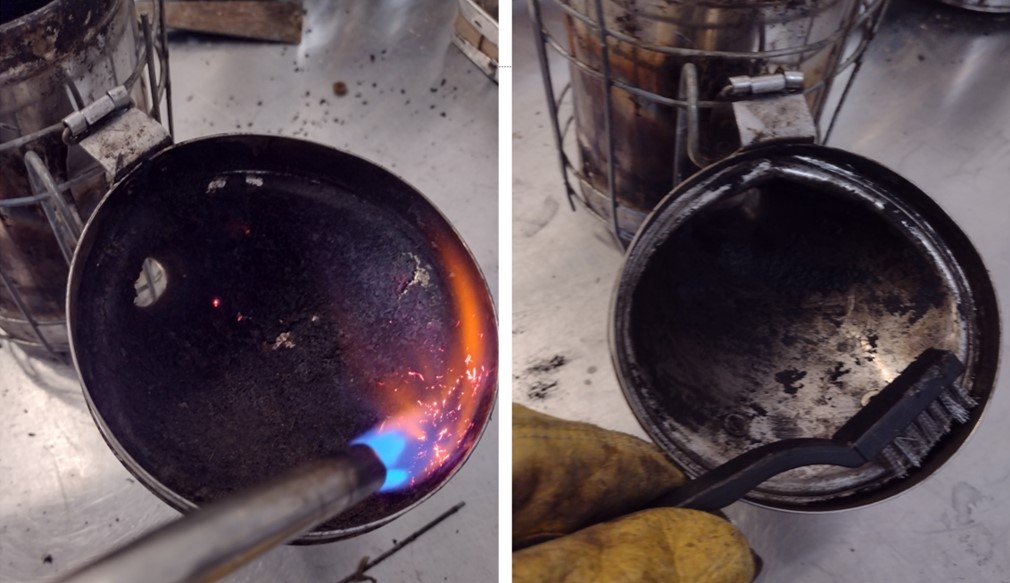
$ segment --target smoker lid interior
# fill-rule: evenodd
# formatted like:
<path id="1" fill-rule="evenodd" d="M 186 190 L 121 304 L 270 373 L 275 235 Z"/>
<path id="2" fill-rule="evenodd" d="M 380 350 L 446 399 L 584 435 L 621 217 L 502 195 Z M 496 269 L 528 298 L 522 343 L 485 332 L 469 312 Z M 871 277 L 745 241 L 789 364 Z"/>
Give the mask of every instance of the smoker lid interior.
<path id="1" fill-rule="evenodd" d="M 940 442 L 922 467 L 900 481 L 886 465 L 872 463 L 856 469 L 820 465 L 794 470 L 769 481 L 749 496 L 753 501 L 784 509 L 829 510 L 872 502 L 904 490 L 934 471 L 957 449 L 978 422 L 993 386 L 999 342 L 995 296 L 983 264 L 968 240 L 936 204 L 908 182 L 875 163 L 844 152 L 816 146 L 781 146 L 739 155 L 707 169 L 677 189 L 656 208 L 630 248 L 614 302 L 613 352 L 623 390 L 642 425 L 675 461 L 694 476 L 758 445 L 792 437 L 828 437 L 927 347 L 952 350 L 969 366 L 962 383 L 980 403 L 969 421 Z"/>
<path id="2" fill-rule="evenodd" d="M 439 488 L 464 462 L 487 421 L 495 395 L 495 321 L 490 296 L 478 268 L 448 223 L 425 198 L 388 172 L 354 156 L 308 142 L 265 136 L 222 136 L 175 145 L 146 162 L 112 190 L 87 227 L 72 268 L 68 310 L 74 355 L 92 410 L 107 440 L 131 471 L 169 503 L 184 510 L 254 484 L 311 459 L 344 449 L 349 441 L 383 420 L 402 399 L 415 393 L 425 400 L 438 375 L 462 374 L 460 318 L 472 317 L 486 344 L 482 361 L 465 364 L 478 372 L 455 411 L 438 411 L 447 417 L 462 415 L 457 445 L 439 470 L 406 491 L 377 494 L 316 530 L 315 541 L 365 531 L 401 513 Z M 140 295 L 144 261 L 155 268 L 157 299 Z M 471 313 L 460 315 L 456 283 L 476 299 Z"/>

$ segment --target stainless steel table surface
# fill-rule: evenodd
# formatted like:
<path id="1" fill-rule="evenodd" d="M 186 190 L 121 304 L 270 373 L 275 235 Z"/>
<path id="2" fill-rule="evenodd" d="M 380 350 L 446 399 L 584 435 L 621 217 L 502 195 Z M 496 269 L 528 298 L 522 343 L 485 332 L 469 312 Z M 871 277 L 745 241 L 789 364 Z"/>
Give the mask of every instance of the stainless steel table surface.
<path id="1" fill-rule="evenodd" d="M 973 241 L 989 268 L 1002 308 L 1004 358 L 1010 326 L 1010 17 L 966 13 L 928 0 L 897 0 L 893 2 L 843 110 L 830 144 L 877 160 L 923 188 L 949 213 Z M 514 5 L 513 202 L 514 400 L 552 414 L 591 422 L 645 437 L 621 394 L 611 365 L 607 334 L 609 302 L 622 259 L 603 226 L 582 209 L 571 213 L 564 198 L 525 1 Z M 985 418 L 967 444 L 948 464 L 917 488 L 876 506 L 834 514 L 791 515 L 737 502 L 727 511 L 765 561 L 762 583 L 798 582 L 811 583 L 844 582 L 1007 583 L 1010 579 L 1010 376 L 1004 368 Z M 565 76 L 566 66 L 557 58 L 553 71 Z M 555 355 L 563 356 L 564 365 L 550 366 Z"/>
<path id="2" fill-rule="evenodd" d="M 424 193 L 446 214 L 471 248 L 496 295 L 497 260 L 497 88 L 449 42 L 456 3 L 442 0 L 364 2 L 308 0 L 303 40 L 299 47 L 180 35 L 170 41 L 177 141 L 222 132 L 256 132 L 301 137 L 347 150 L 385 166 Z M 71 366 L 30 359 L 8 342 L 0 341 L 0 581 L 22 583 L 48 580 L 178 515 L 131 478 L 106 446 L 87 411 L 75 373 Z M 362 556 L 377 556 L 461 500 L 467 506 L 369 572 L 380 581 L 489 581 L 497 579 L 497 412 L 474 453 L 462 470 L 431 499 L 383 528 L 346 541 L 309 547 L 279 547 L 230 577 L 226 581 L 335 582 L 354 572 Z M 348 86 L 347 96 L 335 96 L 332 85 L 339 80 Z"/>

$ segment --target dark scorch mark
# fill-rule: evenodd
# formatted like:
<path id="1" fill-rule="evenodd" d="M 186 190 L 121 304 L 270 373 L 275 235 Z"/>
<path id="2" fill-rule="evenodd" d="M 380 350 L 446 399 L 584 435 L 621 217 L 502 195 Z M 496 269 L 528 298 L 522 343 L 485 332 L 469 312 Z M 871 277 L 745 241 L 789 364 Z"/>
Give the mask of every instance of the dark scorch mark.
<path id="1" fill-rule="evenodd" d="M 800 384 L 794 384 L 807 376 L 807 372 L 794 369 L 787 369 L 779 372 L 774 375 L 775 380 L 779 383 L 783 385 L 783 391 L 788 394 L 793 395 L 797 393 L 804 385 Z"/>
<path id="2" fill-rule="evenodd" d="M 555 381 L 549 382 L 537 381 L 527 389 L 527 396 L 532 399 L 540 400 L 544 400 L 552 390 L 556 388 L 559 382 Z"/>
<path id="3" fill-rule="evenodd" d="M 537 361 L 526 369 L 526 373 L 546 373 L 561 367 L 562 366 L 567 363 L 567 359 L 564 355 L 558 354 L 548 359 Z"/>
<path id="4" fill-rule="evenodd" d="M 841 386 L 842 381 L 838 380 L 843 376 L 852 372 L 851 369 L 847 369 L 843 362 L 837 362 L 834 368 L 828 372 L 828 378 L 829 382 L 837 386 Z"/>

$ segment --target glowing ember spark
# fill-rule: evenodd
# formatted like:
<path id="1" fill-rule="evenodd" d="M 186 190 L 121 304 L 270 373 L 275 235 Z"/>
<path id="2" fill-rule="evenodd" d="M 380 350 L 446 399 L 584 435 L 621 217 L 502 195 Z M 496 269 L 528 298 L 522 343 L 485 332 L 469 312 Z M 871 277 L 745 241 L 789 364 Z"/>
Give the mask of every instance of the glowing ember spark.
<path id="1" fill-rule="evenodd" d="M 215 308 L 219 308 L 221 305 L 221 299 L 217 297 L 214 297 L 211 302 L 211 305 Z"/>

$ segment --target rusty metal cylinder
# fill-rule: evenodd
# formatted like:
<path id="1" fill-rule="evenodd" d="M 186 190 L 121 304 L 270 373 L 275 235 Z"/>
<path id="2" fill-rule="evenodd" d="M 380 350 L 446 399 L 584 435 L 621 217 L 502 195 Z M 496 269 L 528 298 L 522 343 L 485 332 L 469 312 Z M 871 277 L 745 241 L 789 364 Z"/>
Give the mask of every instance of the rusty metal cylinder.
<path id="1" fill-rule="evenodd" d="M 0 277 L 0 328 L 9 337 L 28 346 L 44 347 L 55 353 L 67 351 L 64 309 L 68 261 L 67 247 L 73 244 L 75 227 L 90 214 L 108 187 L 99 167 L 81 149 L 63 144 L 59 125 L 63 117 L 79 109 L 133 77 L 131 94 L 139 109 L 147 109 L 143 84 L 134 73 L 143 52 L 132 0 L 5 1 L 0 28 Z M 26 169 L 26 156 L 32 151 L 39 157 L 34 170 Z M 58 190 L 59 201 L 45 190 Z"/>
<path id="2" fill-rule="evenodd" d="M 715 103 L 730 77 L 800 70 L 806 78 L 806 97 L 816 120 L 821 115 L 833 78 L 863 45 L 858 42 L 846 47 L 856 29 L 878 15 L 881 2 L 853 0 L 601 0 L 562 0 L 568 48 L 582 200 L 593 213 L 611 222 L 612 209 L 611 194 L 616 198 L 622 239 L 630 239 L 648 211 L 679 182 L 674 172 L 677 144 L 678 112 L 685 107 L 680 88 L 682 67 L 689 62 L 697 66 L 701 121 L 700 150 L 708 164 L 726 156 L 738 148 L 734 120 L 727 103 Z M 602 7 L 606 46 L 601 42 L 598 11 Z M 681 179 L 698 168 L 699 164 L 689 164 Z M 610 87 L 609 113 L 605 92 Z M 608 171 L 614 173 L 612 193 Z M 607 136 L 608 113 L 611 137 Z"/>

